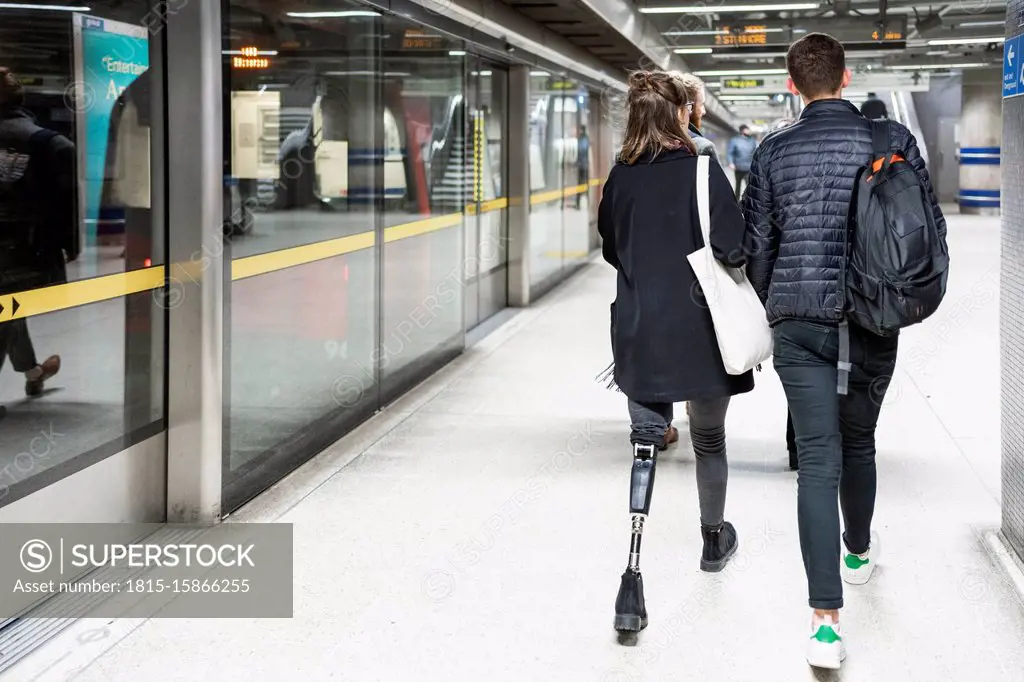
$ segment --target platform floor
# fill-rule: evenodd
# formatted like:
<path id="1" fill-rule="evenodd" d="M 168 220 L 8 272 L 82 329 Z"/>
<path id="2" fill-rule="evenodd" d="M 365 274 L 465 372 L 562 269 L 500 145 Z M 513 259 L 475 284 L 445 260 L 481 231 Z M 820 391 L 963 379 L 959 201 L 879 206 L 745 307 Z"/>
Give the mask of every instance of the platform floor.
<path id="1" fill-rule="evenodd" d="M 947 302 L 931 321 L 906 333 L 878 432 L 879 493 L 876 517 L 884 552 L 872 584 L 848 589 L 843 619 L 850 654 L 840 674 L 812 674 L 801 656 L 809 616 L 796 527 L 796 474 L 785 470 L 785 405 L 779 381 L 769 367 L 757 377 L 757 390 L 735 399 L 728 418 L 730 481 L 727 515 L 738 527 L 742 547 L 727 572 L 713 576 L 698 571 L 700 539 L 692 453 L 685 437 L 662 458 L 642 562 L 651 624 L 633 647 L 619 645 L 611 627 L 615 593 L 628 550 L 627 480 L 630 459 L 624 397 L 596 386 L 592 378 L 609 360 L 607 320 L 615 283 L 612 269 L 596 261 L 534 307 L 520 312 L 445 369 L 244 509 L 232 521 L 281 521 L 295 524 L 295 618 L 288 620 L 82 621 L 9 673 L 12 680 L 99 682 L 176 681 L 379 680 L 579 680 L 619 682 L 710 679 L 726 681 L 871 680 L 1024 680 L 1024 606 L 983 537 L 999 525 L 998 219 L 958 217 L 952 209 L 950 224 L 952 271 Z"/>

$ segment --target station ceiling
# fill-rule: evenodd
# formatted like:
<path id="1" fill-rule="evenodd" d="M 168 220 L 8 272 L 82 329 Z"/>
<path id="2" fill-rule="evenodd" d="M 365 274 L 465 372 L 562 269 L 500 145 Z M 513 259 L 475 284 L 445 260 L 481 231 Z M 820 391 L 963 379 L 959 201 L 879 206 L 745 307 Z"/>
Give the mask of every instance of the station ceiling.
<path id="1" fill-rule="evenodd" d="M 649 22 L 656 47 L 676 54 L 687 69 L 702 75 L 710 83 L 727 74 L 776 73 L 785 68 L 784 52 L 790 43 L 809 32 L 825 31 L 842 40 L 847 48 L 848 64 L 860 77 L 860 81 L 870 83 L 872 73 L 942 73 L 966 68 L 999 67 L 1002 59 L 1002 45 L 999 39 L 1005 34 L 1006 2 L 957 0 L 944 2 L 857 0 L 836 0 L 816 2 L 785 2 L 737 0 L 502 0 L 505 4 L 597 56 L 622 74 L 649 64 L 650 45 L 638 45 L 627 36 L 638 33 L 632 21 L 610 23 L 605 17 L 632 14 L 637 22 Z"/>

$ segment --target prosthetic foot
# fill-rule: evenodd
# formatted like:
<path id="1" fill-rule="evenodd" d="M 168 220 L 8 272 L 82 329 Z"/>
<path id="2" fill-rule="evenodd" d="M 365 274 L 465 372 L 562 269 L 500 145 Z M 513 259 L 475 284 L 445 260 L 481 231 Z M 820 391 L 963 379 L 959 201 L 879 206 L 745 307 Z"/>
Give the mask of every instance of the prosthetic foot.
<path id="1" fill-rule="evenodd" d="M 634 457 L 631 474 L 630 493 L 630 512 L 632 516 L 632 526 L 629 558 L 627 567 L 621 578 L 620 589 L 616 600 L 614 627 L 618 632 L 638 632 L 647 626 L 648 620 L 644 597 L 642 578 L 639 568 L 640 548 L 644 522 L 649 513 L 653 489 L 657 450 L 657 446 L 634 444 Z"/>

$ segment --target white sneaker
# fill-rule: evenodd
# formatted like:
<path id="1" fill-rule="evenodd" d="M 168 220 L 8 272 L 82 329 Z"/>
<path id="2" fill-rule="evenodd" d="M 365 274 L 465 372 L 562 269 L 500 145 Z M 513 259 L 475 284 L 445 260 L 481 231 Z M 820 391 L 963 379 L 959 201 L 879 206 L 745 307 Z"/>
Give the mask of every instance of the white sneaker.
<path id="1" fill-rule="evenodd" d="M 868 551 L 863 554 L 852 554 L 846 547 L 843 541 L 842 546 L 841 576 L 844 582 L 855 585 L 862 585 L 868 582 L 872 575 L 880 555 L 880 543 L 877 533 L 872 532 Z"/>
<path id="2" fill-rule="evenodd" d="M 828 669 L 839 669 L 842 661 L 846 658 L 845 645 L 839 623 L 834 623 L 827 619 L 818 621 L 812 617 L 812 631 L 808 641 L 806 657 L 807 661 L 812 667 Z"/>

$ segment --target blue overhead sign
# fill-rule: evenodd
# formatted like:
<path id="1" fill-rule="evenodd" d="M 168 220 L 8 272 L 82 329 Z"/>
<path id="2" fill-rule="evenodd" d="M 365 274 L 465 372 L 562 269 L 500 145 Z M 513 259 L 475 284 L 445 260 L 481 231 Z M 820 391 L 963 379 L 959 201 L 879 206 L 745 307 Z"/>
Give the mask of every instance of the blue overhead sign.
<path id="1" fill-rule="evenodd" d="M 1003 83 L 1003 98 L 1015 97 L 1024 94 L 1024 57 L 1021 53 L 1024 48 L 1024 35 L 1020 35 L 1011 39 L 1007 39 L 1004 44 Z"/>

